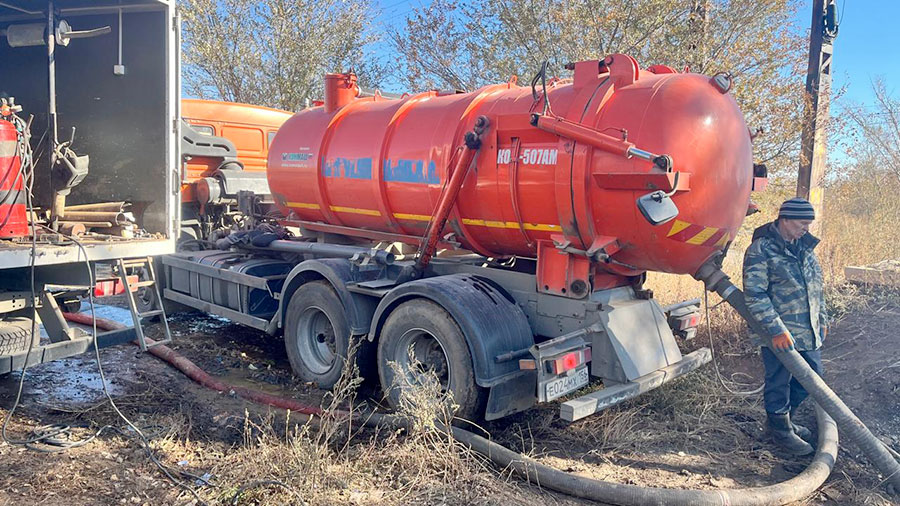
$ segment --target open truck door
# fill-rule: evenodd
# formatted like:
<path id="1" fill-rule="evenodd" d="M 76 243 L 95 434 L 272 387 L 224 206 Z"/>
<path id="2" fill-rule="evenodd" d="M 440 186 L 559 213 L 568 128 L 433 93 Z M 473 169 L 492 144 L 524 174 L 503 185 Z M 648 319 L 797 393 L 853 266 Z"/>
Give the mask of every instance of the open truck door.
<path id="1" fill-rule="evenodd" d="M 135 263 L 121 259 L 145 258 L 174 252 L 179 215 L 180 120 L 179 22 L 172 2 L 157 0 L 127 2 L 58 0 L 53 2 L 21 1 L 0 3 L 0 70 L 0 94 L 4 105 L 0 122 L 10 175 L 4 179 L 3 194 L 13 205 L 0 209 L 0 222 L 7 216 L 19 225 L 0 238 L 0 374 L 88 350 L 96 342 L 93 336 L 67 326 L 60 309 L 94 288 L 95 282 L 117 270 L 133 270 Z M 134 328 L 96 336 L 98 347 L 135 339 Z M 35 317 L 41 321 L 47 337 L 31 339 Z M 124 284 L 128 272 L 118 272 Z"/>

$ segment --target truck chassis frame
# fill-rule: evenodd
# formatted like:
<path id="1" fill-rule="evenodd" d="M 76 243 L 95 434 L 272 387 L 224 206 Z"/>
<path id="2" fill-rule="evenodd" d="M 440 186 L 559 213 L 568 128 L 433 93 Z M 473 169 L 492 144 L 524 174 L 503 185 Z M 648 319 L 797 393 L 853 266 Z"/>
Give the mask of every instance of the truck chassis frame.
<path id="1" fill-rule="evenodd" d="M 518 259 L 518 264 L 504 265 L 474 254 L 434 258 L 423 277 L 411 281 L 403 278 L 413 260 L 396 261 L 382 250 L 317 242 L 277 240 L 265 247 L 242 245 L 229 251 L 184 252 L 162 258 L 166 299 L 206 312 L 214 313 L 276 336 L 284 330 L 290 299 L 298 288 L 309 282 L 326 281 L 338 295 L 346 313 L 351 336 L 377 343 L 388 315 L 403 302 L 416 299 L 430 300 L 448 312 L 466 337 L 478 386 L 489 390 L 484 415 L 490 420 L 528 409 L 537 403 L 550 401 L 572 392 L 549 391 L 547 385 L 589 370 L 592 377 L 602 378 L 605 388 L 562 403 L 560 416 L 571 422 L 666 383 L 708 362 L 712 358 L 706 347 L 682 357 L 664 311 L 648 292 L 632 285 L 597 291 L 581 299 L 543 293 L 536 288 L 533 260 Z M 282 269 L 261 277 L 241 272 L 243 264 L 261 259 L 283 263 Z M 263 315 L 245 310 L 260 297 L 270 297 L 273 310 Z M 575 353 L 576 367 L 553 369 L 553 362 Z M 564 380 L 581 389 L 584 381 Z"/>

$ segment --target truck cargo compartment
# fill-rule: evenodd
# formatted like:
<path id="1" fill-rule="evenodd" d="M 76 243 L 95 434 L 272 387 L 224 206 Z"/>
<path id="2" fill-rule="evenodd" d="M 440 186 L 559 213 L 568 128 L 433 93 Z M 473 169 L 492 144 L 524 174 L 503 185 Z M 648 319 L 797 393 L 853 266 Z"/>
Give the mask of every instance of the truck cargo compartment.
<path id="1" fill-rule="evenodd" d="M 136 233 L 131 237 L 103 238 L 99 235 L 86 235 L 83 242 L 92 261 L 126 256 L 166 254 L 174 250 L 174 232 L 178 219 L 177 201 L 179 188 L 179 108 L 177 27 L 170 2 L 151 0 L 122 3 L 109 1 L 83 2 L 60 0 L 54 3 L 57 22 L 65 21 L 74 30 L 108 29 L 108 33 L 86 38 L 76 38 L 55 47 L 55 100 L 58 142 L 65 143 L 84 161 L 89 159 L 87 175 L 65 196 L 65 206 L 127 201 L 134 216 Z M 0 62 L 0 95 L 23 108 L 18 114 L 24 120 L 31 118 L 31 146 L 34 153 L 34 206 L 41 216 L 54 204 L 54 190 L 60 186 L 58 170 L 50 170 L 52 129 L 48 46 L 38 35 L 27 40 L 10 40 L 23 32 L 22 26 L 47 27 L 46 3 L 28 2 L 33 14 L 5 6 L 0 8 Z M 47 239 L 38 243 L 37 265 L 76 261 L 80 252 L 72 243 Z M 5 266 L 29 266 L 31 240 L 0 240 Z"/>

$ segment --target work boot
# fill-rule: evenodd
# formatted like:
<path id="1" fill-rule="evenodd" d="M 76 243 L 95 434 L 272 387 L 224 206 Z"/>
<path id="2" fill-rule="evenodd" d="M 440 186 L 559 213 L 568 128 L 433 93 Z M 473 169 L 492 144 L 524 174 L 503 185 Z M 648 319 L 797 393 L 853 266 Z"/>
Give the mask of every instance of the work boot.
<path id="1" fill-rule="evenodd" d="M 795 434 L 809 444 L 813 444 L 814 440 L 814 436 L 811 430 L 802 425 L 795 423 L 794 419 L 797 408 L 791 409 L 789 417 L 791 425 Z"/>
<path id="2" fill-rule="evenodd" d="M 795 432 L 791 424 L 789 414 L 779 414 L 767 413 L 768 423 L 768 432 L 774 443 L 793 455 L 798 456 L 802 456 L 811 454 L 815 451 L 813 447 L 798 436 Z"/>

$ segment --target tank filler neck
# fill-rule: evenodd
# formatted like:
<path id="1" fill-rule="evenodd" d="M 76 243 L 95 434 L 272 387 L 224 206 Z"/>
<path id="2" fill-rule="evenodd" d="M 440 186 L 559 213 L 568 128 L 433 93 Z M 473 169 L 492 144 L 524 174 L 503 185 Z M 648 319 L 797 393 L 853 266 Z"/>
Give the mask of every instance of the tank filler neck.
<path id="1" fill-rule="evenodd" d="M 347 73 L 340 73 L 326 74 L 324 84 L 324 109 L 326 113 L 331 113 L 343 107 L 359 96 L 360 92 L 357 75 L 352 72 Z"/>

